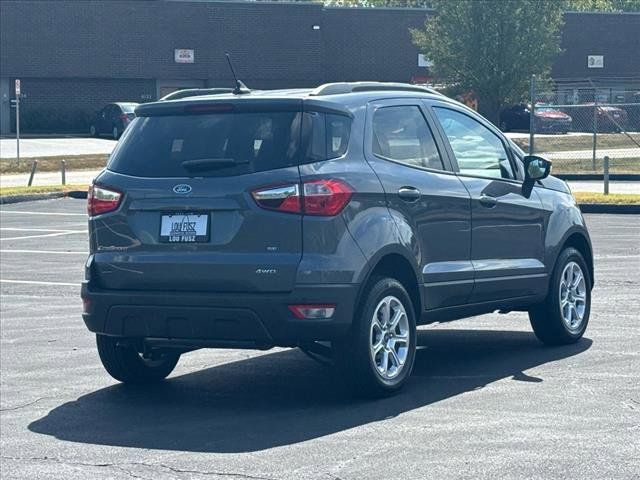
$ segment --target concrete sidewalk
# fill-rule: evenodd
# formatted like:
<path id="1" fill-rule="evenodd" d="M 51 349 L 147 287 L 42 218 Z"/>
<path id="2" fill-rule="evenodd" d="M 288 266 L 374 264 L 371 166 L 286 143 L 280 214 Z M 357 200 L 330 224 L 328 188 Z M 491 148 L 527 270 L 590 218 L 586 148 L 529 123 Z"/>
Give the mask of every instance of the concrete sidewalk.
<path id="1" fill-rule="evenodd" d="M 113 139 L 85 137 L 76 137 L 74 138 L 31 138 L 21 139 L 20 144 L 20 154 L 21 158 L 45 157 L 50 156 L 106 154 L 110 154 L 117 142 Z M 16 139 L 4 138 L 0 140 L 0 158 L 16 158 Z"/>

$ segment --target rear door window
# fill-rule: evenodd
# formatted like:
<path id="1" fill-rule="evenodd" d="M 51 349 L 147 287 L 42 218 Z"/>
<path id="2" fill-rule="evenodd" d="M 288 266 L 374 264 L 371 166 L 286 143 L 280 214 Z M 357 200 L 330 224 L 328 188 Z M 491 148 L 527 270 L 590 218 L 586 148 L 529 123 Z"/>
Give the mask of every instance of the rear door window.
<path id="1" fill-rule="evenodd" d="M 373 141 L 372 150 L 375 155 L 382 158 L 395 161 L 412 166 L 440 170 L 444 170 L 443 163 L 432 133 L 418 106 L 393 106 L 376 109 L 373 119 Z"/>
<path id="2" fill-rule="evenodd" d="M 159 177 L 228 176 L 282 168 L 299 164 L 300 159 L 301 113 L 294 111 L 244 112 L 139 117 L 134 120 L 112 154 L 107 168 L 113 171 L 134 176 Z M 194 161 L 201 161 L 197 173 L 193 169 Z"/>

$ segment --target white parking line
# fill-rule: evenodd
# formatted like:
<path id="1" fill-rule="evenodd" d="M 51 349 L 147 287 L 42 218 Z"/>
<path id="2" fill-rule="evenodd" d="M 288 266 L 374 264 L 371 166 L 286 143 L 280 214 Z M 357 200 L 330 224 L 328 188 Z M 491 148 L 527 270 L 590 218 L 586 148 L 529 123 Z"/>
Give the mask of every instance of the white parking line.
<path id="1" fill-rule="evenodd" d="M 58 255 L 56 254 L 79 255 L 88 255 L 90 252 L 74 251 L 61 251 L 39 250 L 34 250 L 12 249 L 0 249 L 0 254 L 5 253 L 26 253 L 43 254 Z"/>
<path id="2" fill-rule="evenodd" d="M 87 213 L 73 213 L 51 212 L 45 212 L 23 211 L 0 210 L 0 214 L 16 214 L 39 215 L 45 215 L 49 216 L 53 215 L 58 216 L 80 216 L 87 217 Z"/>
<path id="3" fill-rule="evenodd" d="M 15 237 L 0 238 L 0 241 L 16 240 L 29 239 L 35 238 L 50 237 L 66 235 L 79 233 L 86 234 L 86 231 L 64 231 L 62 232 L 52 233 L 50 234 L 34 235 Z"/>
<path id="4" fill-rule="evenodd" d="M 23 231 L 30 232 L 28 231 L 43 232 L 78 232 L 80 231 L 66 229 L 54 228 L 27 228 L 5 227 L 0 227 L 0 231 Z"/>
<path id="5" fill-rule="evenodd" d="M 20 280 L 0 279 L 0 283 L 21 284 L 45 285 L 66 286 L 80 286 L 80 283 L 53 282 L 39 281 Z"/>

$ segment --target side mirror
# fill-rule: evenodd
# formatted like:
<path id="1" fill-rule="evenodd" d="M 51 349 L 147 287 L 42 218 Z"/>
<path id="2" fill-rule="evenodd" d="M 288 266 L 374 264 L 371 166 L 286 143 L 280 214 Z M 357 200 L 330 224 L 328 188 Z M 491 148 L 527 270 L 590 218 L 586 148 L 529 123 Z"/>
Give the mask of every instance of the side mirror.
<path id="1" fill-rule="evenodd" d="M 525 181 L 533 181 L 540 180 L 546 178 L 550 174 L 552 163 L 548 160 L 541 157 L 531 155 L 531 156 L 524 156 L 525 176 Z"/>
<path id="2" fill-rule="evenodd" d="M 525 179 L 522 186 L 522 193 L 524 197 L 529 198 L 531 194 L 534 185 L 536 181 L 546 178 L 550 173 L 552 164 L 550 161 L 538 156 L 530 155 L 524 157 L 523 162 L 524 160 Z"/>

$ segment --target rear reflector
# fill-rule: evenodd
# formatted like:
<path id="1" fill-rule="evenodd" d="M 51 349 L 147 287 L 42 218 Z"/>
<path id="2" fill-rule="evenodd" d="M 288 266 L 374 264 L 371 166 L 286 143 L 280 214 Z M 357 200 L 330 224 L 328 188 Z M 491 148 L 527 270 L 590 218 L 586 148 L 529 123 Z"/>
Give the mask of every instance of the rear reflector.
<path id="1" fill-rule="evenodd" d="M 300 195 L 300 187 L 296 184 L 262 188 L 252 192 L 253 198 L 260 207 L 271 210 L 292 213 L 302 213 L 317 216 L 334 216 L 341 212 L 348 203 L 354 190 L 342 180 L 327 179 L 304 182 L 301 187 L 305 195 Z"/>
<path id="2" fill-rule="evenodd" d="M 332 317 L 335 311 L 336 304 L 303 304 L 301 305 L 289 305 L 289 309 L 297 319 L 328 319 Z"/>
<path id="3" fill-rule="evenodd" d="M 92 307 L 92 302 L 90 299 L 86 298 L 82 298 L 83 306 L 83 313 L 91 313 Z"/>
<path id="4" fill-rule="evenodd" d="M 92 184 L 89 188 L 87 198 L 87 211 L 89 216 L 94 216 L 110 212 L 116 210 L 118 207 L 122 198 L 122 194 L 119 192 L 110 188 L 105 187 Z"/>

